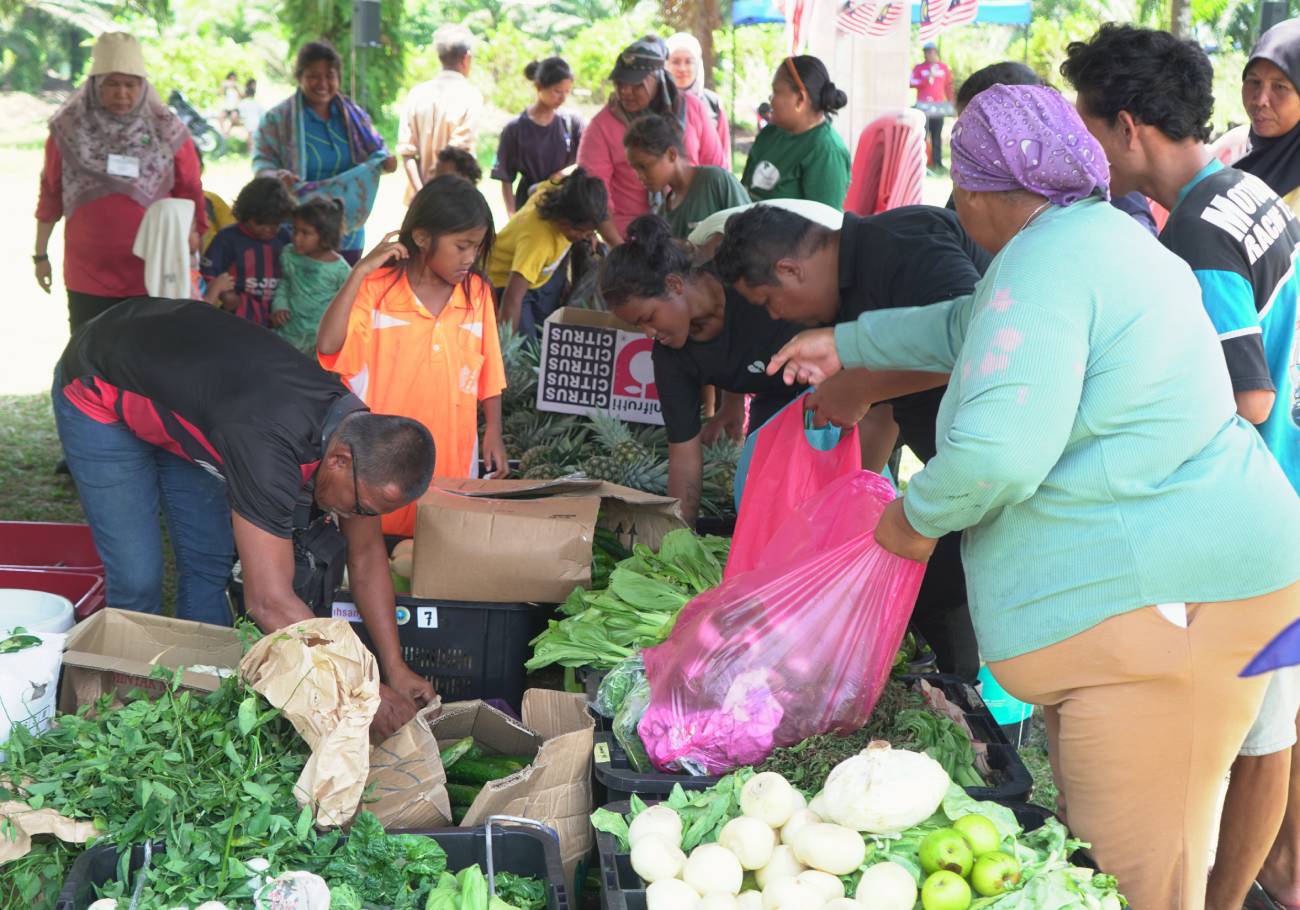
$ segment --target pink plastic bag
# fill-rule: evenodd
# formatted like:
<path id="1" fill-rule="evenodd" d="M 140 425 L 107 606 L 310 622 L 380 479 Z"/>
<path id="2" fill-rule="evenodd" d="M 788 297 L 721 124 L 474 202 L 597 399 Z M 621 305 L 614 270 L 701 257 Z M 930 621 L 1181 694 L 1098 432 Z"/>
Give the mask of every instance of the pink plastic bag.
<path id="1" fill-rule="evenodd" d="M 720 587 L 696 597 L 683 609 L 668 640 L 643 654 L 652 700 L 637 729 L 655 768 L 713 775 L 762 760 L 773 750 L 828 731 L 852 732 L 865 724 L 887 680 L 920 587 L 924 565 L 888 553 L 876 544 L 873 533 L 884 508 L 894 497 L 893 487 L 881 476 L 861 471 L 833 482 L 791 516 L 772 536 L 760 557 L 760 567 L 725 581 Z"/>
<path id="2" fill-rule="evenodd" d="M 812 446 L 805 430 L 805 412 L 802 397 L 795 399 L 757 431 L 754 453 L 748 465 L 736 527 L 723 579 L 730 579 L 761 564 L 760 556 L 774 534 L 803 504 L 834 480 L 861 471 L 861 456 L 856 427 L 847 433 L 840 432 L 839 442 L 824 452 Z M 821 439 L 833 438 L 834 428 L 811 431 Z"/>

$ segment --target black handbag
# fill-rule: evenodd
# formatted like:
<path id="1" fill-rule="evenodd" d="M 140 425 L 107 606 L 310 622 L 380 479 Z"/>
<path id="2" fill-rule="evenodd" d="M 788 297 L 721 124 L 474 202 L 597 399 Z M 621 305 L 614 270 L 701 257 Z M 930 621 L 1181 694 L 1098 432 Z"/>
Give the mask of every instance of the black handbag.
<path id="1" fill-rule="evenodd" d="M 336 593 L 342 584 L 346 567 L 347 541 L 330 514 L 314 509 L 309 490 L 309 494 L 305 503 L 300 502 L 295 511 L 295 528 L 293 532 L 294 558 L 295 563 L 293 585 L 295 593 L 317 615 L 328 616 Z"/>

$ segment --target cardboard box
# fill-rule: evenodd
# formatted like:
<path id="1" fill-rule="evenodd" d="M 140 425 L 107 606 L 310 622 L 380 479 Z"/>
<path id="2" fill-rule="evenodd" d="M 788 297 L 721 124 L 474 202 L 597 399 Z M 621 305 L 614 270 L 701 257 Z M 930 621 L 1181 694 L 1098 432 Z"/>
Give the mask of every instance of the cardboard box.
<path id="1" fill-rule="evenodd" d="M 123 696 L 133 688 L 160 694 L 165 688 L 164 680 L 149 678 L 154 666 L 172 669 L 185 666 L 201 666 L 237 670 L 242 656 L 242 646 L 238 634 L 230 628 L 148 614 L 109 608 L 101 611 L 74 627 L 67 640 L 59 705 L 60 713 L 69 713 L 109 692 Z M 222 681 L 216 674 L 186 671 L 181 678 L 182 686 L 203 692 L 214 692 Z"/>
<path id="2" fill-rule="evenodd" d="M 522 708 L 523 724 L 479 700 L 444 705 L 442 715 L 431 722 L 431 729 L 441 749 L 469 735 L 489 754 L 536 754 L 531 764 L 517 774 L 486 784 L 460 826 L 469 827 L 483 824 L 488 817 L 502 815 L 529 818 L 550 826 L 559 834 L 567 881 L 571 881 L 578 862 L 590 852 L 595 838 L 588 819 L 592 810 L 591 766 L 594 743 L 594 720 L 586 710 L 585 695 L 533 688 L 524 693 Z"/>
<path id="3" fill-rule="evenodd" d="M 663 425 L 651 354 L 654 341 L 629 324 L 606 312 L 565 307 L 557 310 L 547 318 L 543 326 L 537 399 L 537 410 L 573 414 L 589 415 L 604 412 L 628 421 Z"/>
<path id="4" fill-rule="evenodd" d="M 557 481 L 438 479 L 420 501 L 415 530 L 411 594 L 420 598 L 496 603 L 560 603 L 578 586 L 589 586 L 594 530 L 598 524 L 616 533 L 627 547 L 640 542 L 656 549 L 666 532 L 685 526 L 676 500 L 594 480 L 561 480 Z"/>

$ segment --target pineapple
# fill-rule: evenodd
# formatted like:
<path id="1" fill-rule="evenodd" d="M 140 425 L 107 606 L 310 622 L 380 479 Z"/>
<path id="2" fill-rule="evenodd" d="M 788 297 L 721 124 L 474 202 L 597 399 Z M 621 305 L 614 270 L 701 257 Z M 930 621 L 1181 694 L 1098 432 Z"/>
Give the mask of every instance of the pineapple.
<path id="1" fill-rule="evenodd" d="M 597 441 L 607 454 L 612 455 L 620 444 L 629 443 L 636 444 L 636 439 L 626 423 L 614 416 L 603 413 L 596 413 L 589 418 L 589 423 Z"/>
<path id="2" fill-rule="evenodd" d="M 651 454 L 640 460 L 623 466 L 621 478 L 615 482 L 627 487 L 661 495 L 666 494 L 667 486 L 668 466 L 666 461 Z"/>
<path id="3" fill-rule="evenodd" d="M 622 468 L 615 458 L 607 456 L 598 455 L 588 458 L 582 465 L 582 470 L 590 479 L 605 480 L 610 482 L 619 483 L 623 472 Z"/>
<path id="4" fill-rule="evenodd" d="M 534 446 L 526 450 L 520 458 L 519 467 L 520 473 L 527 477 L 529 473 L 533 468 L 549 464 L 550 446 L 544 444 Z"/>
<path id="5" fill-rule="evenodd" d="M 614 459 L 624 465 L 630 465 L 641 461 L 651 456 L 650 452 L 638 442 L 634 440 L 627 440 L 616 445 L 612 451 Z"/>

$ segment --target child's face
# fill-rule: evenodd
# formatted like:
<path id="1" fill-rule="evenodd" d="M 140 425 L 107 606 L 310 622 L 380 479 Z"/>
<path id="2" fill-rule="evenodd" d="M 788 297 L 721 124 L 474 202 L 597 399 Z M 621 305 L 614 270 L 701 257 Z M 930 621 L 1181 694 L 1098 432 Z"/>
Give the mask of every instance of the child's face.
<path id="1" fill-rule="evenodd" d="M 594 236 L 596 228 L 591 225 L 576 225 L 561 221 L 558 224 L 559 229 L 564 236 L 572 243 L 581 243 L 589 240 Z"/>
<path id="2" fill-rule="evenodd" d="M 627 161 L 642 184 L 652 193 L 660 192 L 666 187 L 676 170 L 677 153 L 675 149 L 669 149 L 661 156 L 639 148 L 627 148 L 626 153 Z"/>
<path id="3" fill-rule="evenodd" d="M 454 163 L 448 160 L 437 160 L 433 174 L 434 178 L 452 175 L 458 175 L 459 173 Z"/>
<path id="4" fill-rule="evenodd" d="M 279 223 L 267 224 L 263 224 L 255 222 L 247 222 L 243 224 L 244 229 L 254 238 L 261 241 L 266 242 L 273 240 L 279 231 L 280 227 Z"/>
<path id="5" fill-rule="evenodd" d="M 301 255 L 309 255 L 319 252 L 321 248 L 319 232 L 311 225 L 301 220 L 296 219 L 294 223 L 292 243 L 296 252 Z"/>
<path id="6" fill-rule="evenodd" d="M 465 231 L 441 235 L 431 247 L 427 249 L 424 262 L 426 267 L 444 281 L 450 284 L 458 284 L 466 278 L 475 264 L 487 231 L 486 226 Z"/>

